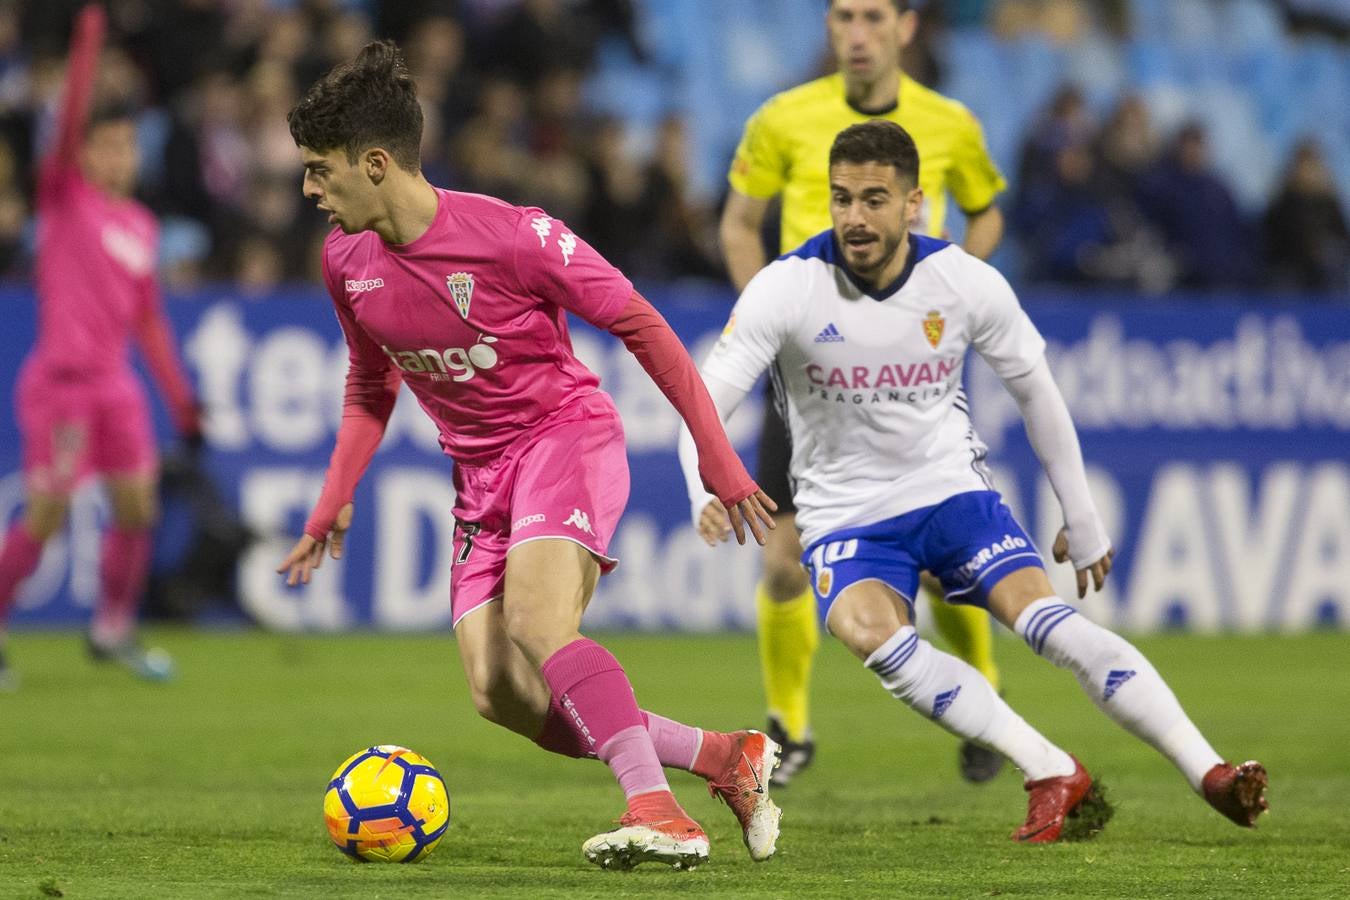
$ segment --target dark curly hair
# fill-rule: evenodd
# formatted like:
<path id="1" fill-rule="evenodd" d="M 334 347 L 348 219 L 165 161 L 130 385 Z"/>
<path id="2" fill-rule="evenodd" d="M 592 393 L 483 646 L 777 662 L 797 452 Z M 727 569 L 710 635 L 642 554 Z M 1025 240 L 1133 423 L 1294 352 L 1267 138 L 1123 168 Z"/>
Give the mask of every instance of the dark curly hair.
<path id="1" fill-rule="evenodd" d="M 874 119 L 847 127 L 837 135 L 830 150 L 829 163 L 830 168 L 839 163 L 862 164 L 872 162 L 890 165 L 896 168 L 902 180 L 908 180 L 909 184 L 917 185 L 919 176 L 919 156 L 915 143 L 907 131 L 895 122 L 883 119 Z"/>
<path id="2" fill-rule="evenodd" d="M 417 100 L 415 86 L 399 48 L 392 40 L 367 43 L 353 61 L 336 66 L 316 82 L 287 116 L 291 134 L 298 145 L 319 152 L 342 148 L 350 164 L 355 165 L 360 153 L 374 147 L 385 149 L 400 167 L 411 172 L 419 171 L 423 115 Z"/>

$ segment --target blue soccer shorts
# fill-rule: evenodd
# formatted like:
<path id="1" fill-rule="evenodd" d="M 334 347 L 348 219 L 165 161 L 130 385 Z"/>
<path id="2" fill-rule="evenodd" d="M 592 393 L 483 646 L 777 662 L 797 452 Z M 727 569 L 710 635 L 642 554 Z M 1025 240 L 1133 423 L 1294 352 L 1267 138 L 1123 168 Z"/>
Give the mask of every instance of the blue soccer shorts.
<path id="1" fill-rule="evenodd" d="M 823 622 L 835 598 L 850 585 L 869 580 L 882 581 L 902 596 L 909 608 L 910 620 L 914 620 L 913 599 L 918 591 L 920 571 L 927 570 L 940 579 L 947 602 L 975 605 L 987 609 L 988 591 L 1005 576 L 1023 567 L 1045 567 L 1034 543 L 995 491 L 974 491 L 955 495 L 934 506 L 921 508 L 884 521 L 831 533 L 807 547 L 802 559 L 810 575 L 818 603 L 818 612 Z"/>

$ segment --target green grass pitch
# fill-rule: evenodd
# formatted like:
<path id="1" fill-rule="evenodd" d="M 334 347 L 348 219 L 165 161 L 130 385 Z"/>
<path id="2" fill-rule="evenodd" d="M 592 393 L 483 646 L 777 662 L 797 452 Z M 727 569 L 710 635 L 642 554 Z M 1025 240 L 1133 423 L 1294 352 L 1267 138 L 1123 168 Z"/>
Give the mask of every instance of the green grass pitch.
<path id="1" fill-rule="evenodd" d="M 25 680 L 18 694 L 0 696 L 0 898 L 388 897 L 606 897 L 693 895 L 724 897 L 1237 897 L 1350 896 L 1350 637 L 1326 634 L 1292 638 L 1155 638 L 1140 642 L 1222 753 L 1262 759 L 1271 771 L 1273 811 L 1254 832 L 1237 829 L 1205 806 L 1166 762 L 1097 713 L 1072 680 L 1011 639 L 997 641 L 1008 695 L 1015 708 L 1103 777 L 1118 808 L 1115 818 L 1097 841 L 1042 847 L 1016 847 L 1007 838 L 1024 813 L 1024 795 L 1012 770 L 982 788 L 965 785 L 955 772 L 955 741 L 892 700 L 842 648 L 828 640 L 818 658 L 814 697 L 820 749 L 816 767 L 777 797 L 785 812 L 778 857 L 760 866 L 748 861 L 733 819 L 692 776 L 676 773 L 671 784 L 712 839 L 712 861 L 690 874 L 648 865 L 628 874 L 601 871 L 583 861 L 580 843 L 621 814 L 621 796 L 601 764 L 554 757 L 474 716 L 449 636 L 290 637 L 169 631 L 152 635 L 176 655 L 182 674 L 174 684 L 153 687 L 87 663 L 74 635 L 17 634 L 10 655 Z M 436 853 L 417 865 L 354 864 L 329 845 L 320 814 L 326 777 L 343 758 L 368 743 L 409 745 L 439 765 L 452 795 L 452 826 Z M 754 639 L 737 637 L 603 637 L 629 670 L 644 706 L 687 721 L 725 729 L 760 724 L 761 693 Z"/>

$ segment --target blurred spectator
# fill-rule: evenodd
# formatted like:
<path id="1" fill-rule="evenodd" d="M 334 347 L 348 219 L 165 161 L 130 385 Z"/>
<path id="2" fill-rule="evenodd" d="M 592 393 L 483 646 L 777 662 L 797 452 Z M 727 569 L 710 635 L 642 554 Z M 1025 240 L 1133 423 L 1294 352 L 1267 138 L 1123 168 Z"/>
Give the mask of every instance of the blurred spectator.
<path id="1" fill-rule="evenodd" d="M 581 225 L 582 234 L 608 259 L 632 277 L 666 280 L 685 276 L 716 277 L 721 274 L 716 247 L 716 220 L 713 212 L 687 200 L 687 138 L 683 120 L 670 116 L 660 124 L 654 157 L 644 165 L 630 153 L 622 121 L 607 118 L 596 127 L 591 150 L 587 202 Z"/>
<path id="2" fill-rule="evenodd" d="M 1318 292 L 1346 290 L 1350 285 L 1350 236 L 1331 174 L 1316 142 L 1304 141 L 1296 148 L 1279 193 L 1265 214 L 1264 229 L 1267 262 L 1273 283 L 1279 288 Z"/>
<path id="3" fill-rule="evenodd" d="M 498 72 L 519 81 L 528 88 L 534 88 L 548 73 L 558 70 L 582 70 L 589 67 L 596 44 L 596 35 L 583 16 L 578 16 L 561 0 L 523 0 L 516 9 L 506 15 L 493 31 L 489 41 L 492 63 Z"/>
<path id="4" fill-rule="evenodd" d="M 22 242 L 29 211 L 18 174 L 16 157 L 9 143 L 0 139 L 0 275 L 12 274 L 21 256 Z"/>
<path id="5" fill-rule="evenodd" d="M 1045 112 L 1028 130 L 1028 136 L 1020 152 L 1015 182 L 1021 191 L 1034 190 L 1057 179 L 1057 156 L 1063 148 L 1088 144 L 1095 134 L 1095 126 L 1081 91 L 1074 85 L 1064 85 L 1056 92 Z"/>
<path id="6" fill-rule="evenodd" d="M 1147 218 L 1157 226 L 1179 266 L 1179 284 L 1184 287 L 1202 289 L 1245 286 L 1253 283 L 1257 275 L 1250 232 L 1238 209 L 1230 190 L 1212 168 L 1206 133 L 1202 125 L 1191 123 L 1181 128 L 1172 150 L 1160 164 L 1143 179 L 1140 191 L 1140 205 Z"/>

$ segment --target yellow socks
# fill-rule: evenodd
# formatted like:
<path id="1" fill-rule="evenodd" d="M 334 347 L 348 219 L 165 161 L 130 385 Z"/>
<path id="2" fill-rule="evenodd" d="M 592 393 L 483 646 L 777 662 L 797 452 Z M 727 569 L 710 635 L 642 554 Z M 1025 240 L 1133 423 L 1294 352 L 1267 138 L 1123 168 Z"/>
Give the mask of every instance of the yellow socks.
<path id="1" fill-rule="evenodd" d="M 760 657 L 769 712 L 780 720 L 790 741 L 804 741 L 809 726 L 808 691 L 813 656 L 819 644 L 819 634 L 815 597 L 810 588 L 787 602 L 774 602 L 760 583 L 756 592 Z"/>
<path id="2" fill-rule="evenodd" d="M 999 672 L 993 658 L 991 621 L 987 613 L 978 607 L 950 604 L 925 589 L 937 628 L 954 653 L 980 672 L 993 686 L 996 692 L 1001 689 Z"/>

